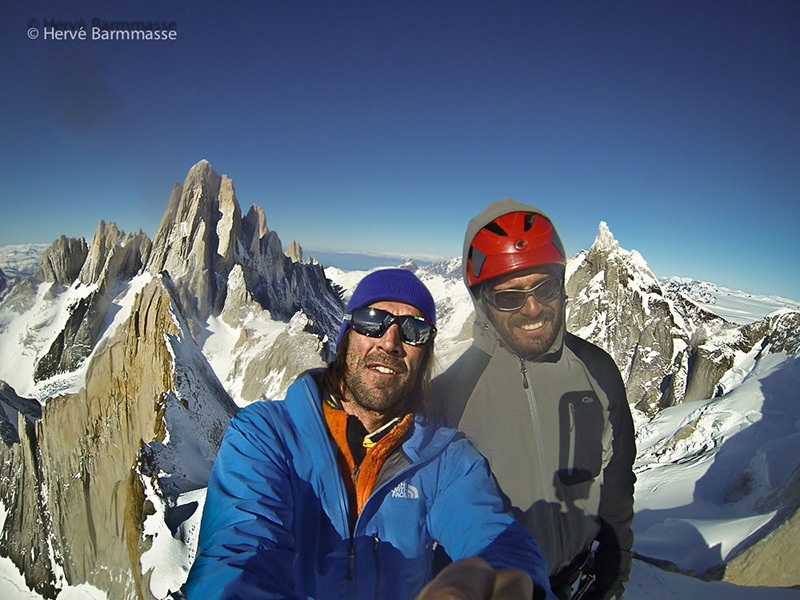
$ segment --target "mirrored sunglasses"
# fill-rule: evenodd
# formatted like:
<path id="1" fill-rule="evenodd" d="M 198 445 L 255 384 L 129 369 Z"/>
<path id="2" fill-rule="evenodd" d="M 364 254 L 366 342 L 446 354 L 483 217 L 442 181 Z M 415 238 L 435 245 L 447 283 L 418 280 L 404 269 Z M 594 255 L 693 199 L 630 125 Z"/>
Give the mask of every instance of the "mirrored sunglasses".
<path id="1" fill-rule="evenodd" d="M 530 289 L 524 290 L 513 289 L 495 290 L 484 288 L 483 293 L 483 297 L 496 309 L 502 311 L 513 311 L 518 310 L 523 307 L 526 302 L 528 297 L 531 296 L 539 303 L 547 303 L 558 297 L 561 292 L 563 285 L 561 277 L 549 277 Z"/>
<path id="2" fill-rule="evenodd" d="M 392 325 L 397 324 L 402 341 L 409 345 L 416 346 L 426 344 L 433 340 L 436 333 L 436 327 L 428 321 L 422 317 L 410 315 L 398 316 L 384 310 L 366 307 L 357 309 L 345 314 L 344 319 L 349 322 L 354 331 L 362 335 L 373 338 L 381 338 Z"/>

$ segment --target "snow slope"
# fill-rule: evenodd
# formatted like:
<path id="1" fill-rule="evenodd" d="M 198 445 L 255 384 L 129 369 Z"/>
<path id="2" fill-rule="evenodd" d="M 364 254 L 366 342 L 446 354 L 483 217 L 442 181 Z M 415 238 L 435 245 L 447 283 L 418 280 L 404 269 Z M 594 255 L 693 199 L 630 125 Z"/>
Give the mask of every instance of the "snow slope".
<path id="1" fill-rule="evenodd" d="M 637 480 L 635 500 L 635 551 L 643 555 L 670 561 L 682 570 L 701 573 L 729 559 L 745 540 L 773 518 L 777 511 L 757 508 L 771 492 L 784 486 L 800 463 L 800 454 L 797 450 L 800 439 L 800 405 L 797 401 L 797 385 L 800 380 L 800 358 L 774 354 L 766 357 L 749 378 L 729 393 L 716 399 L 684 404 L 663 410 L 658 416 L 637 428 L 638 457 L 636 463 Z"/>
<path id="2" fill-rule="evenodd" d="M 700 573 L 731 556 L 750 534 L 768 523 L 775 511 L 757 511 L 757 502 L 784 484 L 800 460 L 796 447 L 800 437 L 800 408 L 796 390 L 800 388 L 800 358 L 769 354 L 740 385 L 719 398 L 677 406 L 664 411 L 651 421 L 637 423 L 638 447 L 634 529 L 636 553 L 673 562 L 682 570 Z M 685 575 L 668 572 L 635 559 L 625 599 L 701 598 L 705 600 L 800 599 L 800 589 L 748 588 L 721 582 L 706 582 Z M 463 328 L 473 307 L 461 280 L 422 270 L 417 272 L 439 301 L 439 335 L 437 342 L 440 364 L 445 367 L 467 346 L 470 330 Z M 775 301 L 765 297 L 723 293 L 704 302 L 709 311 L 735 313 L 747 323 L 775 310 Z M 185 575 L 184 548 L 170 548 L 170 544 L 158 544 L 145 556 L 149 565 L 159 566 L 157 586 L 163 590 L 175 589 Z M 8 559 L 0 559 L 0 599 L 41 600 L 41 596 L 31 591 Z M 217 374 L 232 372 L 225 360 L 235 332 L 228 331 L 219 323 L 209 323 L 216 336 L 205 349 Z M 38 324 L 16 324 L 5 335 L 27 335 L 38 344 L 46 343 L 55 315 L 41 312 Z M 367 271 L 343 271 L 328 267 L 325 274 L 345 290 L 346 298 Z M 105 599 L 105 593 L 85 585 L 63 589 L 58 600 Z M 70 301 L 85 290 L 63 290 L 63 301 Z M 202 493 L 184 500 L 202 505 Z M 744 492 L 735 484 L 745 477 L 749 483 Z M 6 517 L 0 505 L 0 529 Z M 23 390 L 35 395 L 40 389 Z"/>
<path id="3" fill-rule="evenodd" d="M 753 294 L 687 278 L 671 277 L 659 280 L 665 292 L 680 292 L 705 309 L 731 322 L 738 324 L 746 324 L 757 320 L 777 310 L 788 308 L 800 312 L 800 302 L 779 297 Z"/>

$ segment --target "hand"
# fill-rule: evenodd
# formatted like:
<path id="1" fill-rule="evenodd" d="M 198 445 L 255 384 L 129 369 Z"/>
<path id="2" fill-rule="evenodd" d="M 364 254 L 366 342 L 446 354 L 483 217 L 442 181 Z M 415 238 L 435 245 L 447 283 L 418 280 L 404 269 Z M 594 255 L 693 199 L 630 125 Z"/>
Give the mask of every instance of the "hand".
<path id="1" fill-rule="evenodd" d="M 452 563 L 443 569 L 436 578 L 429 582 L 414 600 L 530 600 L 533 596 L 533 584 L 529 575 L 522 571 L 513 569 L 494 570 L 485 560 L 478 557 L 469 557 Z"/>

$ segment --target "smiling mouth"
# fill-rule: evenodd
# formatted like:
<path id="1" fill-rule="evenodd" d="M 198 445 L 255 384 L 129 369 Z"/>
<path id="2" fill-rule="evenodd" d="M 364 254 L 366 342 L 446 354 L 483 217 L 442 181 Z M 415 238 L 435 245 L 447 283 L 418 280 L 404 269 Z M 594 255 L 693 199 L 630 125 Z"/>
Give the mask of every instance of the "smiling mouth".
<path id="1" fill-rule="evenodd" d="M 542 321 L 528 322 L 519 326 L 519 329 L 530 332 L 535 331 L 541 329 L 545 324 L 545 320 L 540 320 Z"/>
<path id="2" fill-rule="evenodd" d="M 374 365 L 369 367 L 370 369 L 378 372 L 382 374 L 391 375 L 396 374 L 396 371 L 386 366 L 382 365 Z"/>

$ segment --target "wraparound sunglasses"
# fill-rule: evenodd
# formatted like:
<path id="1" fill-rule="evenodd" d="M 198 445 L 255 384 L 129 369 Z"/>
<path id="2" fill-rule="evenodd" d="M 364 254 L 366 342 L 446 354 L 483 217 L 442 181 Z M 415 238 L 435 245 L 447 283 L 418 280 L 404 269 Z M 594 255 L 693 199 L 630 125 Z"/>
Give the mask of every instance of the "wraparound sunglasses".
<path id="1" fill-rule="evenodd" d="M 414 346 L 425 345 L 434 339 L 436 332 L 436 327 L 428 321 L 422 317 L 411 315 L 396 315 L 384 310 L 366 307 L 357 309 L 345 314 L 344 319 L 350 322 L 351 327 L 359 334 L 373 338 L 381 338 L 392 325 L 397 324 L 403 343 Z"/>
<path id="2" fill-rule="evenodd" d="M 558 296 L 561 292 L 563 286 L 561 277 L 548 277 L 530 289 L 524 290 L 514 289 L 494 290 L 486 288 L 483 291 L 483 297 L 493 306 L 498 310 L 508 312 L 518 310 L 524 306 L 529 296 L 532 296 L 538 303 L 545 303 L 549 302 Z"/>

